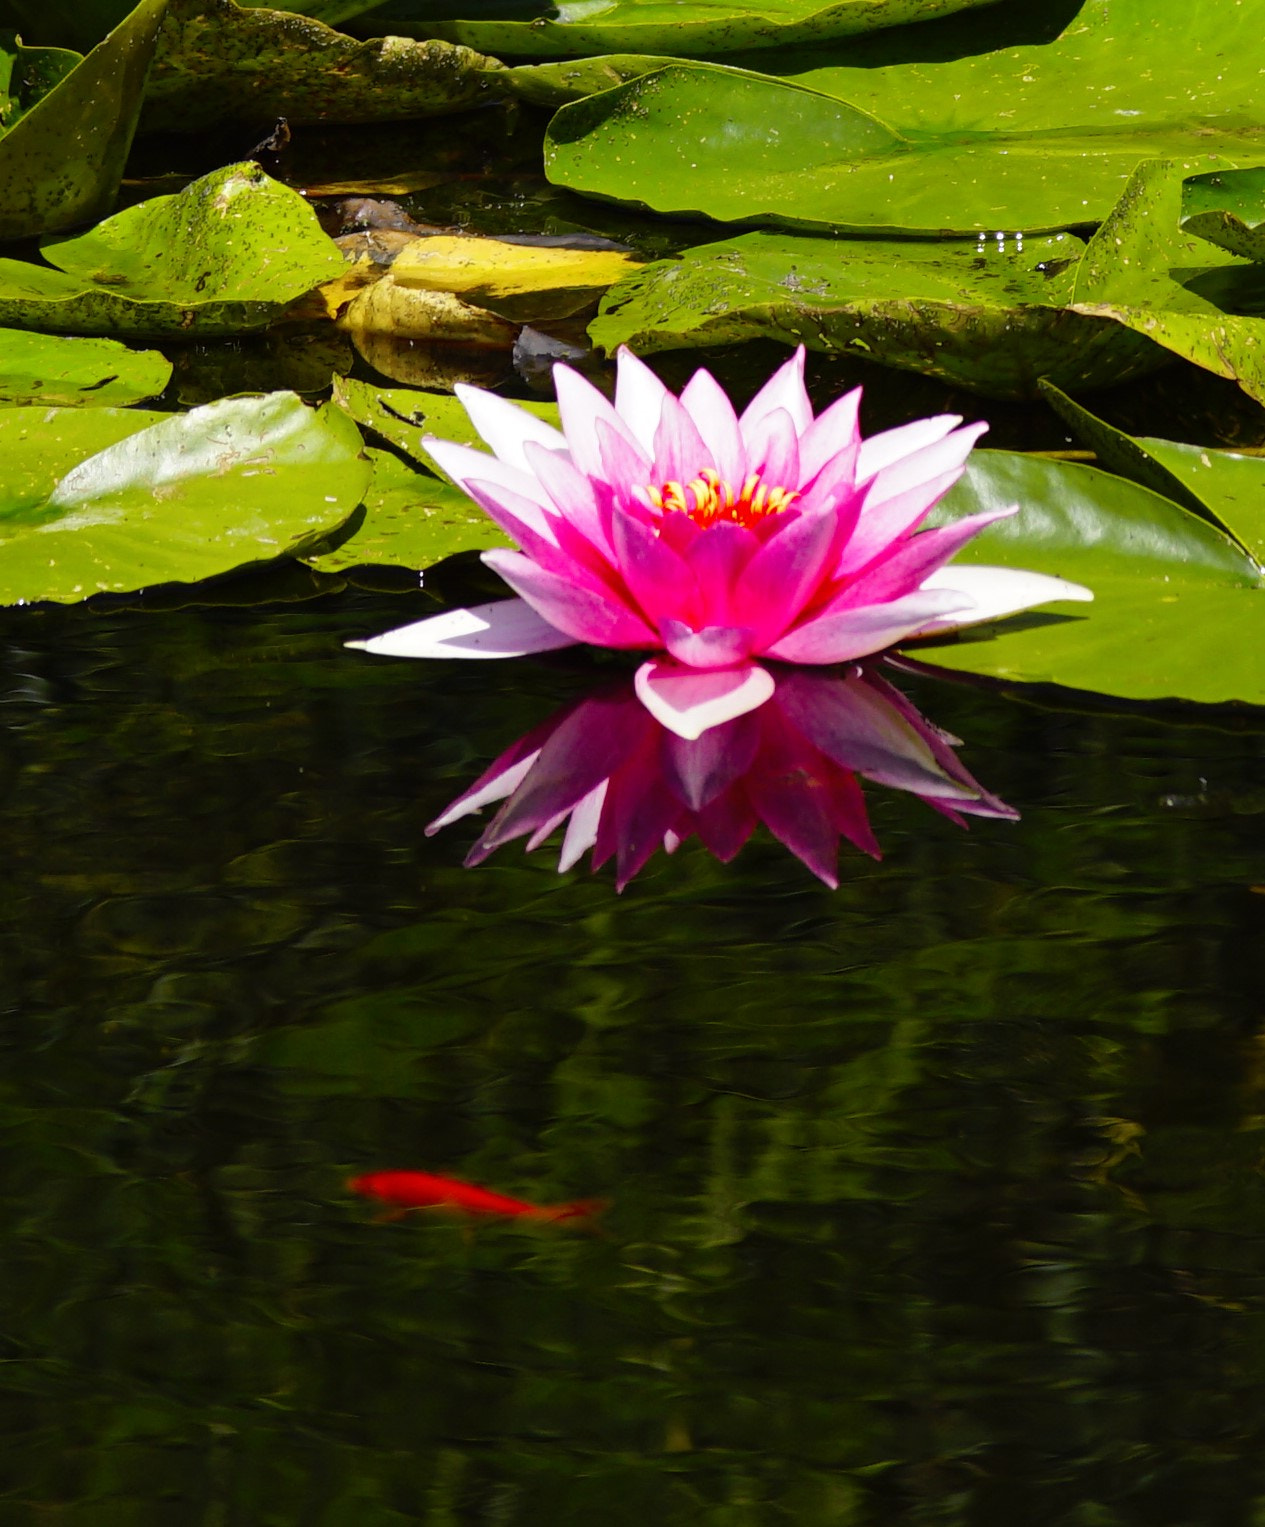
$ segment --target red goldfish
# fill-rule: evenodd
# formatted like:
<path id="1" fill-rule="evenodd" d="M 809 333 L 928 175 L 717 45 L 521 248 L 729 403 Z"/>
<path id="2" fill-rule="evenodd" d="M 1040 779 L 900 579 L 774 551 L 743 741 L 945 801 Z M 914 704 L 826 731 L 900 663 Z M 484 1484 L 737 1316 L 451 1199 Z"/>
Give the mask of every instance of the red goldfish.
<path id="1" fill-rule="evenodd" d="M 349 1179 L 347 1185 L 349 1190 L 362 1196 L 379 1200 L 401 1215 L 411 1210 L 438 1208 L 474 1216 L 492 1216 L 548 1222 L 590 1219 L 606 1206 L 602 1200 L 582 1200 L 551 1206 L 540 1206 L 450 1177 L 409 1170 L 390 1170 L 370 1173 Z"/>

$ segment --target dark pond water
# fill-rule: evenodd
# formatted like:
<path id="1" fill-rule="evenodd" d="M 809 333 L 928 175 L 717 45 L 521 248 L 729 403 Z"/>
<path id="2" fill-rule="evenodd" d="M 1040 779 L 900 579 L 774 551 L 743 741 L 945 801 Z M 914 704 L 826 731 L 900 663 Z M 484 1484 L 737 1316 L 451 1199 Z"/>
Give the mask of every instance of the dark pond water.
<path id="1" fill-rule="evenodd" d="M 557 875 L 552 854 L 510 847 L 477 871 L 460 868 L 478 827 L 467 820 L 428 841 L 422 828 L 505 744 L 594 679 L 584 658 L 478 665 L 373 662 L 339 644 L 410 617 L 407 603 L 354 594 L 270 611 L 13 612 L 5 617 L 0 743 L 3 826 L 0 1347 L 5 1445 L 0 1520 L 84 1527 L 375 1527 L 398 1523 L 621 1524 L 1254 1524 L 1265 1520 L 1265 893 L 1263 724 L 1229 712 L 1164 717 L 1044 709 L 987 691 L 904 680 L 926 713 L 963 738 L 965 763 L 1024 815 L 959 831 L 913 798 L 866 787 L 884 861 L 850 853 L 833 894 L 774 841 L 757 837 L 727 869 L 690 844 L 615 894 L 610 873 Z M 538 1200 L 608 1197 L 604 1235 L 417 1218 L 382 1224 L 343 1182 L 375 1167 L 425 1167 Z"/>

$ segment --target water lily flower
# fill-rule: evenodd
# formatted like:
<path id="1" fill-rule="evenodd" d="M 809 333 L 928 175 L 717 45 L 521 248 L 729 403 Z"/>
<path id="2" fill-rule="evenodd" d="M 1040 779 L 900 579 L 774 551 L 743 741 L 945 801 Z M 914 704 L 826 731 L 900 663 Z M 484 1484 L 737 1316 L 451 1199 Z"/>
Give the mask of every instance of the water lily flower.
<path id="1" fill-rule="evenodd" d="M 614 856 L 617 888 L 622 889 L 660 845 L 669 852 L 694 835 L 721 861 L 731 860 L 761 821 L 829 887 L 836 887 L 840 838 L 879 858 L 857 775 L 914 793 L 960 825 L 967 814 L 1012 819 L 1018 814 L 984 789 L 955 758 L 952 739 L 928 722 L 897 689 L 859 664 L 843 673 L 786 667 L 775 670 L 773 695 L 758 707 L 689 739 L 656 720 L 628 683 L 570 705 L 516 742 L 426 829 L 428 835 L 492 804 L 500 808 L 465 860 L 473 866 L 513 839 L 526 836 L 533 850 L 565 824 L 558 870 L 567 871 L 591 848 L 594 870 Z"/>
<path id="2" fill-rule="evenodd" d="M 700 369 L 678 397 L 626 349 L 619 351 L 614 404 L 569 367 L 554 367 L 562 431 L 503 399 L 474 387 L 457 387 L 471 421 L 494 455 L 431 437 L 422 442 L 432 457 L 518 546 L 482 554 L 518 597 L 434 616 L 351 646 L 400 656 L 492 658 L 543 652 L 578 643 L 653 653 L 636 672 L 636 693 L 652 715 L 685 740 L 756 708 L 772 696 L 776 679 L 762 661 L 822 665 L 854 661 L 905 640 L 997 618 L 1055 599 L 1089 600 L 1088 589 L 1047 575 L 1006 568 L 945 565 L 967 540 L 1016 508 L 993 509 L 938 528 L 922 528 L 931 510 L 958 478 L 984 424 L 963 425 L 955 414 L 924 419 L 863 440 L 858 427 L 859 388 L 815 416 L 804 386 L 802 347 L 771 378 L 739 417 L 710 373 Z"/>

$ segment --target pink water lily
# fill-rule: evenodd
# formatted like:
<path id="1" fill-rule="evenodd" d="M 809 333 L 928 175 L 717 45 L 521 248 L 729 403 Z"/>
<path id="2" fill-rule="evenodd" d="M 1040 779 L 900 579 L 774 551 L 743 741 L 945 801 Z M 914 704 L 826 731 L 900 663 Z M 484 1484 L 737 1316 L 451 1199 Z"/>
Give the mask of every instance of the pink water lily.
<path id="1" fill-rule="evenodd" d="M 565 872 L 591 849 L 594 870 L 613 857 L 620 890 L 660 846 L 670 852 L 693 836 L 721 860 L 730 861 L 762 822 L 827 885 L 835 887 L 840 838 L 878 858 L 857 775 L 916 794 L 958 824 L 967 814 L 1012 819 L 1017 813 L 981 787 L 956 758 L 950 738 L 930 723 L 891 684 L 857 664 L 843 674 L 788 667 L 775 670 L 773 695 L 759 707 L 688 740 L 658 722 L 638 700 L 631 683 L 582 700 L 552 717 L 510 747 L 427 828 L 428 835 L 490 805 L 500 807 L 465 860 L 473 866 L 510 841 L 525 836 L 531 850 L 565 827 L 558 868 Z"/>
<path id="2" fill-rule="evenodd" d="M 655 653 L 636 672 L 636 694 L 659 722 L 687 740 L 759 706 L 772 695 L 776 680 L 760 659 L 796 664 L 836 664 L 871 655 L 909 638 L 993 619 L 1055 599 L 1086 600 L 1090 591 L 1055 577 L 1006 568 L 945 566 L 964 542 L 1016 508 L 993 509 L 938 528 L 922 528 L 935 504 L 961 475 L 970 449 L 987 426 L 944 414 L 862 439 L 858 425 L 859 388 L 815 417 L 805 389 L 801 347 L 738 416 L 714 377 L 700 369 L 678 397 L 626 349 L 619 352 L 614 404 L 567 366 L 554 367 L 562 431 L 507 401 L 471 386 L 457 389 L 475 428 L 495 454 L 428 437 L 425 449 L 518 546 L 482 554 L 519 597 L 443 614 L 350 646 L 403 657 L 501 657 L 547 651 L 578 643 Z"/>

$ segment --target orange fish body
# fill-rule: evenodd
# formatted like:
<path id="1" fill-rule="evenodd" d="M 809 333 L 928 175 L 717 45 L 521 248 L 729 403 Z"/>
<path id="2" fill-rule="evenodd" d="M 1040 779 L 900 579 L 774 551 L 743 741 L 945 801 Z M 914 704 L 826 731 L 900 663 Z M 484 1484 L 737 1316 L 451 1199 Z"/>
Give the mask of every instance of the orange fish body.
<path id="1" fill-rule="evenodd" d="M 389 1170 L 370 1173 L 349 1179 L 347 1186 L 351 1192 L 378 1200 L 401 1213 L 428 1208 L 445 1209 L 475 1216 L 492 1216 L 550 1222 L 590 1218 L 605 1206 L 600 1200 L 581 1200 L 554 1206 L 540 1206 L 486 1189 L 475 1184 L 440 1175 L 408 1170 Z"/>

